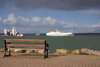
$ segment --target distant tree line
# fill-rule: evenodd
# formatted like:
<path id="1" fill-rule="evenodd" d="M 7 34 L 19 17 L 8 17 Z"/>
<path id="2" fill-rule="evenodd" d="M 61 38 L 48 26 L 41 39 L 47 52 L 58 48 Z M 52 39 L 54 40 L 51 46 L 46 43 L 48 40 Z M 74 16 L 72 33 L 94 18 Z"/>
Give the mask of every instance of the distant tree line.
<path id="1" fill-rule="evenodd" d="M 100 36 L 100 33 L 74 33 L 74 35 L 95 35 Z"/>
<path id="2" fill-rule="evenodd" d="M 4 33 L 0 33 L 0 35 L 4 35 Z"/>

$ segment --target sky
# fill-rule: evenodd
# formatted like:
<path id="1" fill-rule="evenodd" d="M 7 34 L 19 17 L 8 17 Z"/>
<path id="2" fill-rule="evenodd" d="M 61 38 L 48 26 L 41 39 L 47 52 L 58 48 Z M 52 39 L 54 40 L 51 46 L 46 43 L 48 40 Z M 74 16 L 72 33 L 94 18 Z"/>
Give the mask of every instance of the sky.
<path id="1" fill-rule="evenodd" d="M 52 31 L 56 31 L 56 29 L 57 29 L 62 32 L 66 32 L 81 33 L 100 33 L 100 0 L 0 0 L 0 33 L 4 33 L 4 29 L 10 28 L 10 31 L 12 31 L 12 28 L 15 27 L 19 33 L 46 33 Z"/>

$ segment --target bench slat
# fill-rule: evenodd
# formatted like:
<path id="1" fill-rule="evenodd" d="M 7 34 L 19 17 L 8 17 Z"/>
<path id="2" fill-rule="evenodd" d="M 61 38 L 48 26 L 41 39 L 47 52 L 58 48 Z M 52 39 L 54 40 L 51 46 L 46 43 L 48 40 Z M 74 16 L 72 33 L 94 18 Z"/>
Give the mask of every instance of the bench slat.
<path id="1" fill-rule="evenodd" d="M 34 42 L 43 43 L 47 40 L 38 40 L 26 39 L 5 39 L 6 42 Z"/>
<path id="2" fill-rule="evenodd" d="M 12 48 L 8 47 L 9 50 L 13 50 L 17 49 L 22 50 L 45 50 L 42 48 Z"/>
<path id="3" fill-rule="evenodd" d="M 45 45 L 29 45 L 17 44 L 5 44 L 8 46 L 24 46 L 35 47 L 45 47 Z"/>

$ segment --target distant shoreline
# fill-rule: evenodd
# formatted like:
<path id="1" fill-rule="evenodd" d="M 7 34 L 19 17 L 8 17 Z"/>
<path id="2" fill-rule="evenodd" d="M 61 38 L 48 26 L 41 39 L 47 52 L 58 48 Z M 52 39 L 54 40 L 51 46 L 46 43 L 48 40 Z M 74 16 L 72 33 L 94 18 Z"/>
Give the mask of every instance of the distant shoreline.
<path id="1" fill-rule="evenodd" d="M 100 36 L 100 33 L 74 33 L 75 37 L 77 35 L 93 35 Z"/>
<path id="2" fill-rule="evenodd" d="M 85 36 L 83 35 L 87 36 L 89 35 L 96 36 L 100 36 L 100 33 L 73 33 L 74 36 Z M 37 33 L 23 33 L 23 35 L 27 36 L 46 36 L 46 33 L 40 33 L 37 35 Z M 7 36 L 2 33 L 0 33 L 0 36 Z"/>

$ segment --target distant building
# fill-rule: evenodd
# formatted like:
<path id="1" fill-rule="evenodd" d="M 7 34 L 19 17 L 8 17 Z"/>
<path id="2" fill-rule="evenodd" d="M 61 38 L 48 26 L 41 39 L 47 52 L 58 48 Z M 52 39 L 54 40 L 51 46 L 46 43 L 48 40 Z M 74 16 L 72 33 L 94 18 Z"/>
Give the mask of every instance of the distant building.
<path id="1" fill-rule="evenodd" d="M 19 33 L 17 32 L 15 26 L 14 28 L 13 26 L 12 31 L 11 33 L 9 27 L 8 29 L 4 29 L 4 34 L 7 35 L 11 35 L 15 36 Z"/>
<path id="2" fill-rule="evenodd" d="M 8 29 L 4 29 L 4 34 L 7 35 L 7 33 L 11 32 L 10 31 L 9 27 Z"/>
<path id="3" fill-rule="evenodd" d="M 12 29 L 12 35 L 14 35 L 14 37 L 17 33 L 16 28 L 14 26 Z"/>

